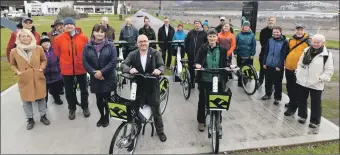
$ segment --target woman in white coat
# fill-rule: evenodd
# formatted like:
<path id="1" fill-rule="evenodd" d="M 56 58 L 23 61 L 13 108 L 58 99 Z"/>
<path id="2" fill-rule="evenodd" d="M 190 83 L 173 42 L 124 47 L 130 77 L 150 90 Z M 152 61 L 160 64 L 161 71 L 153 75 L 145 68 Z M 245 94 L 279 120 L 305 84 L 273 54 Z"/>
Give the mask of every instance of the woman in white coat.
<path id="1" fill-rule="evenodd" d="M 322 112 L 321 101 L 322 93 L 324 89 L 325 82 L 330 80 L 333 74 L 333 62 L 332 53 L 328 51 L 325 45 L 325 38 L 322 34 L 317 34 L 312 37 L 312 45 L 306 48 L 300 58 L 296 71 L 297 82 L 299 91 L 299 95 L 298 100 L 299 102 L 298 115 L 300 118 L 298 123 L 305 124 L 307 117 L 307 100 L 310 93 L 311 99 L 311 114 L 309 128 L 315 128 L 319 127 L 321 119 L 321 110 Z"/>

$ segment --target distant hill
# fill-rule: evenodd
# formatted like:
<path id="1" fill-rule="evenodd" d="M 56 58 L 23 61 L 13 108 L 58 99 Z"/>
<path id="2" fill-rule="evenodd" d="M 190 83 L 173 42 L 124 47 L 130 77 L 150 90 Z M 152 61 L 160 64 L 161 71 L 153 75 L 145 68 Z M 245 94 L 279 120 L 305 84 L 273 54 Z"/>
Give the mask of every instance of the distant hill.
<path id="1" fill-rule="evenodd" d="M 312 9 L 315 10 L 324 10 L 322 11 L 331 10 L 335 11 L 339 9 L 339 1 L 259 1 L 259 10 L 299 10 L 303 11 Z M 223 10 L 227 9 L 234 10 L 241 10 L 243 5 L 243 1 L 184 1 L 179 0 L 175 1 L 161 1 L 163 9 L 169 9 L 171 3 L 173 7 L 172 9 L 189 10 Z M 134 5 L 142 8 L 146 8 L 159 9 L 159 1 L 134 1 Z"/>

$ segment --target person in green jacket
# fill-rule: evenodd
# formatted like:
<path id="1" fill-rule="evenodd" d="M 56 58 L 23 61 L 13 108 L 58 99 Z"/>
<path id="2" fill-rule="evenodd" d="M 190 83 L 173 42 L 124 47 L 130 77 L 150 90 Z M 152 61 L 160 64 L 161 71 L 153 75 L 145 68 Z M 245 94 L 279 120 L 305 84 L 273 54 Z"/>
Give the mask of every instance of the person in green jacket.
<path id="1" fill-rule="evenodd" d="M 236 39 L 236 46 L 235 53 L 237 57 L 237 66 L 243 66 L 242 61 L 246 64 L 254 65 L 253 64 L 253 60 L 254 56 L 256 53 L 256 41 L 254 33 L 251 31 L 250 27 L 250 23 L 249 21 L 245 21 L 242 25 L 242 29 L 240 33 L 237 34 Z M 241 78 L 238 78 L 238 86 L 242 87 L 242 85 Z"/>

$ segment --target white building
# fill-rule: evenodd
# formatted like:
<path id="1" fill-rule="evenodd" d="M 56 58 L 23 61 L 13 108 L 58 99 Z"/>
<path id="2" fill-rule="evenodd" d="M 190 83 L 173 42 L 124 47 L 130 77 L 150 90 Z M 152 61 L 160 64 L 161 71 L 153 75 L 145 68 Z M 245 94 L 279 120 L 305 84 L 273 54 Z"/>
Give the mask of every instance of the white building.
<path id="1" fill-rule="evenodd" d="M 114 13 L 115 5 L 115 1 L 113 0 L 81 0 L 69 1 L 59 0 L 59 2 L 55 2 L 58 0 L 51 0 L 51 2 L 47 1 L 41 2 L 43 1 L 24 1 L 25 11 L 26 12 L 33 10 L 39 10 L 44 14 L 58 14 L 61 8 L 62 8 L 67 6 L 75 8 L 73 9 L 80 12 L 85 12 L 90 14 L 99 13 L 105 13 L 112 14 Z M 123 14 L 127 12 L 131 11 L 131 7 L 126 5 L 125 1 L 120 1 L 118 0 L 117 10 L 117 14 Z"/>

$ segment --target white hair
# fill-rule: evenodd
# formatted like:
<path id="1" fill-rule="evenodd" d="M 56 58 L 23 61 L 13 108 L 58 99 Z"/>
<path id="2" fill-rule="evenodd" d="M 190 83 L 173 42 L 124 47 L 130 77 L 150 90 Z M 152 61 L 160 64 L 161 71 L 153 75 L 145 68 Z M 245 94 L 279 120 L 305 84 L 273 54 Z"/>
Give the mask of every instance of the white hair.
<path id="1" fill-rule="evenodd" d="M 324 35 L 320 34 L 316 34 L 311 37 L 312 39 L 313 40 L 317 40 L 323 42 L 327 41 L 326 40 Z"/>
<path id="2" fill-rule="evenodd" d="M 105 16 L 101 18 L 101 20 L 105 20 L 108 21 L 108 17 Z"/>

